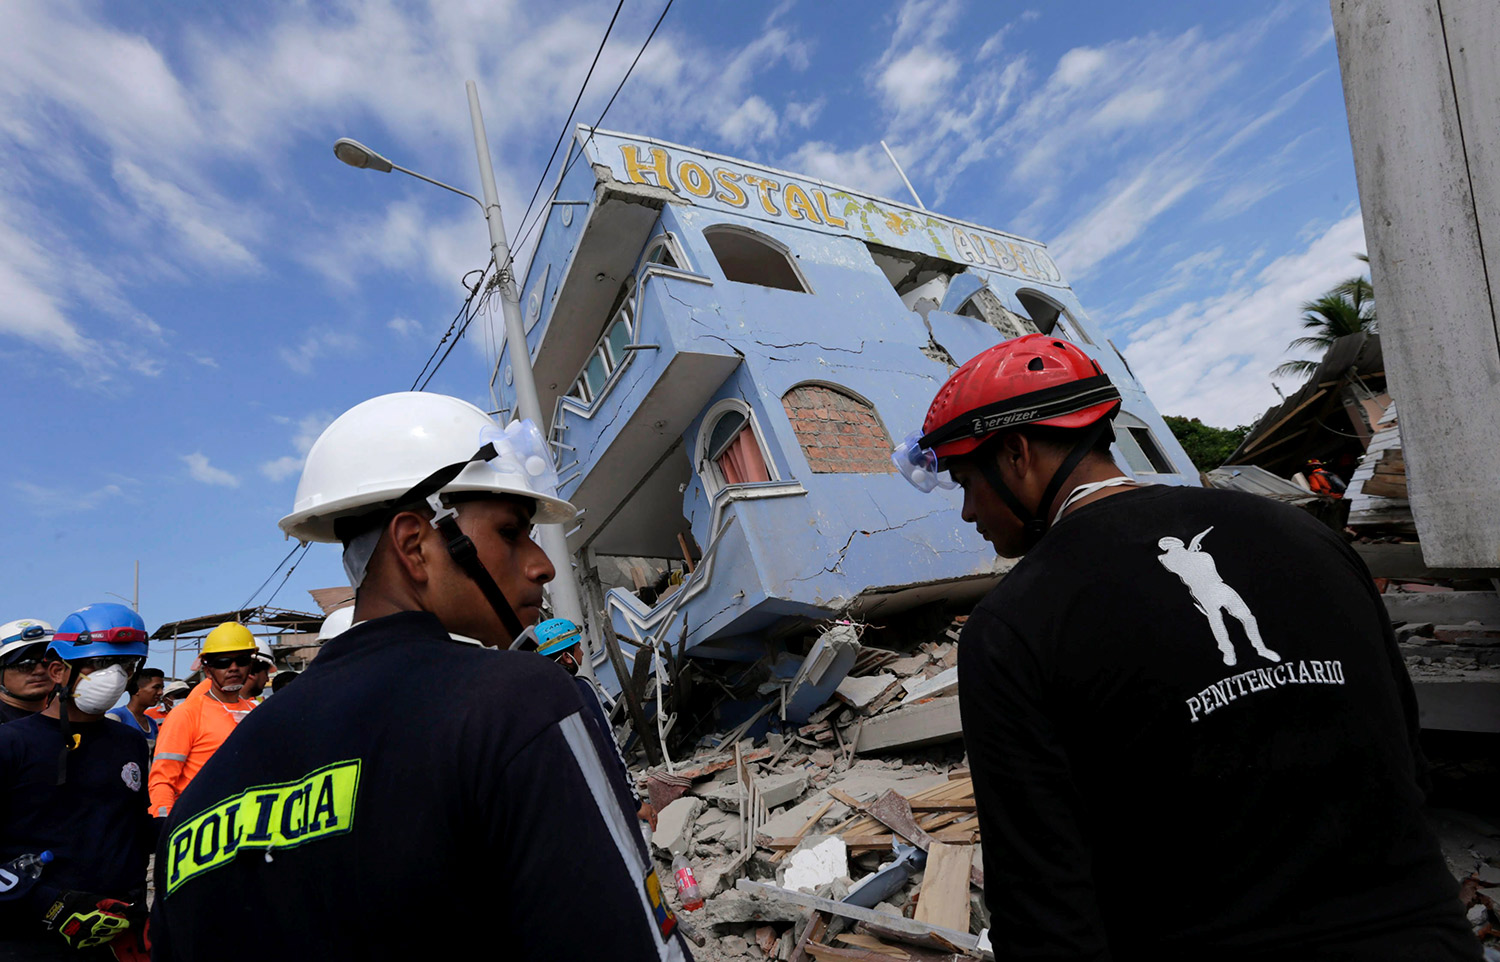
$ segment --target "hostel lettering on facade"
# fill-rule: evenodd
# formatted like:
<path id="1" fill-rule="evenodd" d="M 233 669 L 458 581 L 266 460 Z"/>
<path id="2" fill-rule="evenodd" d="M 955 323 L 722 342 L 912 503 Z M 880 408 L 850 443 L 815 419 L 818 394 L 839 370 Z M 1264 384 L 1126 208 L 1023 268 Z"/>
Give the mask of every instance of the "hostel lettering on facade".
<path id="1" fill-rule="evenodd" d="M 741 210 L 760 218 L 771 218 L 855 236 L 901 250 L 924 250 L 940 257 L 1043 283 L 1062 284 L 1062 274 L 1042 247 L 1013 238 L 991 234 L 970 226 L 934 217 L 927 212 L 882 205 L 870 198 L 779 175 L 774 178 L 752 169 L 721 165 L 706 155 L 677 156 L 662 146 L 629 142 L 596 133 L 595 141 L 608 156 L 611 143 L 618 149 L 616 173 L 627 182 L 664 188 L 692 202 Z"/>

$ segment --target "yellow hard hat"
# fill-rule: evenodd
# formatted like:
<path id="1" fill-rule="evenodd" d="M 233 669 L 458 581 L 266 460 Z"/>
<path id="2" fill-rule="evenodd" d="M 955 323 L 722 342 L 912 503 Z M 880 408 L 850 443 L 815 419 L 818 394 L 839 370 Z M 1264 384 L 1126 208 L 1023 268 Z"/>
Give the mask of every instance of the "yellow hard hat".
<path id="1" fill-rule="evenodd" d="M 257 646 L 251 632 L 241 624 L 234 622 L 225 622 L 213 629 L 205 638 L 200 654 L 204 656 L 231 652 L 246 651 L 254 652 Z"/>

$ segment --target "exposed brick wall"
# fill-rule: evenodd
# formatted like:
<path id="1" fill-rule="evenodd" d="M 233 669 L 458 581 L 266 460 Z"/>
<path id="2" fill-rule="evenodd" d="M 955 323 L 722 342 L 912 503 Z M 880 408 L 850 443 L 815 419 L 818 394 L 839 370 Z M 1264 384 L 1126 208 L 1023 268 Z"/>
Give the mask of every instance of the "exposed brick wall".
<path id="1" fill-rule="evenodd" d="M 783 398 L 783 405 L 812 471 L 816 473 L 892 473 L 895 469 L 889 457 L 893 446 L 890 436 L 872 407 L 850 396 L 828 387 L 819 385 L 803 385 L 791 389 Z"/>

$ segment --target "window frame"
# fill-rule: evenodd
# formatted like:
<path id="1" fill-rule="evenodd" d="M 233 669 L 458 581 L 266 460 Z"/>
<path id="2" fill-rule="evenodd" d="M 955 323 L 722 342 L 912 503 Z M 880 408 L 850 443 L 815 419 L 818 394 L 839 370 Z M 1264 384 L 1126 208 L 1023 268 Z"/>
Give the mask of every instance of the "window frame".
<path id="1" fill-rule="evenodd" d="M 1180 475 L 1180 470 L 1175 466 L 1149 425 L 1137 416 L 1121 411 L 1116 417 L 1114 422 L 1115 442 L 1129 469 L 1135 474 Z M 1127 441 L 1141 456 L 1149 467 L 1142 469 L 1131 463 Z M 1141 444 L 1141 440 L 1135 432 L 1144 432 L 1145 440 L 1152 446 L 1148 448 Z M 1158 470 L 1163 464 L 1168 470 Z"/>
<path id="2" fill-rule="evenodd" d="M 1068 308 L 1051 296 L 1032 288 L 1021 288 L 1016 291 L 1014 295 L 1024 315 L 1040 331 L 1045 334 L 1058 336 L 1066 340 L 1077 340 L 1086 345 L 1097 348 L 1099 346 L 1076 319 Z M 1022 295 L 1044 302 L 1050 307 L 1056 309 L 1057 314 L 1050 329 L 1043 331 L 1042 326 L 1034 317 L 1021 299 Z M 1058 325 L 1065 323 L 1065 333 L 1055 334 Z"/>
<path id="3" fill-rule="evenodd" d="M 813 295 L 815 291 L 802 270 L 791 248 L 777 239 L 754 229 L 730 222 L 722 222 L 703 227 L 701 233 L 719 271 L 726 281 L 766 289 Z M 798 291 L 746 281 L 734 280 L 727 275 L 709 236 L 713 233 L 734 233 L 742 235 L 778 253 L 785 261 L 803 290 Z"/>
<path id="4" fill-rule="evenodd" d="M 749 404 L 738 398 L 726 398 L 712 404 L 704 414 L 695 441 L 694 470 L 704 485 L 706 493 L 711 499 L 728 488 L 750 487 L 759 484 L 778 483 L 782 480 L 754 411 Z M 745 424 L 739 431 L 750 430 L 758 447 L 768 475 L 767 482 L 743 482 L 732 484 L 726 481 L 715 460 L 709 458 L 708 446 L 713 432 L 721 418 L 732 411 L 745 417 Z M 726 450 L 733 441 L 733 437 L 722 447 Z"/>

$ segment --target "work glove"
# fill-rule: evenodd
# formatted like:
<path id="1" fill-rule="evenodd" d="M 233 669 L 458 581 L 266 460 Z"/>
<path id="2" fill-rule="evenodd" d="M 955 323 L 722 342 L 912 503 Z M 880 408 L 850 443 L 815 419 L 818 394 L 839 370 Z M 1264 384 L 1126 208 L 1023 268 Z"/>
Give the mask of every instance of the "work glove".
<path id="1" fill-rule="evenodd" d="M 65 891 L 57 896 L 43 915 L 43 925 L 55 932 L 72 948 L 81 949 L 106 945 L 146 917 L 144 906 L 92 893 L 77 891 Z"/>
<path id="2" fill-rule="evenodd" d="M 148 919 L 142 928 L 132 927 L 109 943 L 109 948 L 117 962 L 150 962 L 150 924 Z"/>

